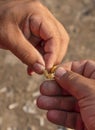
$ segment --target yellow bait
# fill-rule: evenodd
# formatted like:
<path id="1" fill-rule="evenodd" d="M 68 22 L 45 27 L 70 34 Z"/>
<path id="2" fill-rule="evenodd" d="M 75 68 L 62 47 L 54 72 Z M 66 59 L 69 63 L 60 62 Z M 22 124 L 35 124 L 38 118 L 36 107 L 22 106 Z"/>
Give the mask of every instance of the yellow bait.
<path id="1" fill-rule="evenodd" d="M 44 75 L 47 79 L 51 80 L 54 79 L 54 75 L 55 71 L 57 68 L 57 66 L 53 66 L 50 71 L 49 73 L 47 70 L 44 70 Z"/>
<path id="2" fill-rule="evenodd" d="M 50 72 L 53 73 L 54 73 L 57 68 L 57 66 L 54 66 L 52 67 Z"/>

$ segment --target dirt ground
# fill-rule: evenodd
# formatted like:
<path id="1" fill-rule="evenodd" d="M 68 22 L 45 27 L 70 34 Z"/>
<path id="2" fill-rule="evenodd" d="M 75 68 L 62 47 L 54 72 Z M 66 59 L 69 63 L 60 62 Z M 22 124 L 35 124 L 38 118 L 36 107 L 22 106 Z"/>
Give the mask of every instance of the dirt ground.
<path id="1" fill-rule="evenodd" d="M 46 112 L 43 111 L 38 109 L 35 104 L 36 104 L 36 99 L 39 94 L 39 89 L 40 83 L 44 80 L 42 76 L 34 75 L 36 76 L 30 77 L 28 76 L 26 72 L 26 66 L 21 63 L 18 59 L 9 52 L 8 51 L 0 50 L 0 130 L 55 130 L 62 130 L 61 128 L 54 125 L 47 121 L 45 114 Z M 59 21 L 64 25 L 68 32 L 71 38 L 69 48 L 66 56 L 64 60 L 65 61 L 78 60 L 87 59 L 91 59 L 95 60 L 95 0 L 41 0 L 52 12 Z"/>

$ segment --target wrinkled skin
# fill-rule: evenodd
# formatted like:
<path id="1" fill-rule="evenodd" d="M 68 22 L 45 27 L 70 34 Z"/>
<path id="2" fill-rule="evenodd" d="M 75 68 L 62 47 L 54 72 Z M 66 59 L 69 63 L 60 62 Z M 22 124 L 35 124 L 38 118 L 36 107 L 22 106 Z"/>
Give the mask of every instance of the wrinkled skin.
<path id="1" fill-rule="evenodd" d="M 58 68 L 55 73 L 55 80 L 51 81 L 45 81 L 41 86 L 41 91 L 42 95 L 38 98 L 37 105 L 41 108 L 47 110 L 48 110 L 47 116 L 50 121 L 56 124 L 61 125 L 77 130 L 95 130 L 95 61 L 83 61 L 79 62 L 80 61 L 76 62 L 67 63 Z"/>
<path id="2" fill-rule="evenodd" d="M 18 57 L 21 61 L 27 65 L 28 65 L 28 72 L 31 74 L 32 70 L 38 73 L 42 73 L 42 72 L 46 66 L 47 71 L 48 70 L 54 65 L 59 64 L 62 60 L 66 52 L 69 40 L 69 37 L 63 26 L 62 26 L 50 12 L 47 8 L 42 5 L 39 1 L 35 0 L 14 0 L 2 1 L 4 0 L 0 1 L 0 48 L 7 49 L 9 50 Z"/>

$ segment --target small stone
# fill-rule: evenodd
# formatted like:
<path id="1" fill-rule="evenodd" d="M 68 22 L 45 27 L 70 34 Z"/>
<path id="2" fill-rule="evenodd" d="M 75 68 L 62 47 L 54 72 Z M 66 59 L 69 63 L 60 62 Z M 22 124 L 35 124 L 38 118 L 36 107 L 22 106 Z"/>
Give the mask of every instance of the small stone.
<path id="1" fill-rule="evenodd" d="M 24 108 L 22 108 L 25 113 L 32 114 L 36 114 L 36 108 L 34 104 L 30 101 L 26 102 L 26 104 L 22 107 Z"/>
<path id="2" fill-rule="evenodd" d="M 34 98 L 39 96 L 41 94 L 39 93 L 41 92 L 37 91 L 32 94 L 32 95 Z"/>
<path id="3" fill-rule="evenodd" d="M 36 116 L 37 120 L 38 118 L 40 122 L 40 126 L 43 127 L 45 123 L 44 118 L 40 116 Z"/>
<path id="4" fill-rule="evenodd" d="M 7 130 L 14 130 L 10 127 L 8 127 Z"/>
<path id="5" fill-rule="evenodd" d="M 7 87 L 4 87 L 0 89 L 0 93 L 6 93 L 7 91 Z"/>
<path id="6" fill-rule="evenodd" d="M 11 110 L 16 108 L 16 106 L 17 108 L 19 104 L 17 103 L 12 103 L 14 104 L 10 104 L 8 108 Z"/>
<path id="7" fill-rule="evenodd" d="M 18 130 L 18 128 L 14 127 L 8 127 L 7 130 Z"/>

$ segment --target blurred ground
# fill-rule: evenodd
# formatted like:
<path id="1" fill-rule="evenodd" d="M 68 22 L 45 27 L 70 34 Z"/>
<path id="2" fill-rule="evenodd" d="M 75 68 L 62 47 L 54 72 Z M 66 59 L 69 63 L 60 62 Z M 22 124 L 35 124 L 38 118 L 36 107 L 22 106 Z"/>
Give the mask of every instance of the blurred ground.
<path id="1" fill-rule="evenodd" d="M 25 66 L 14 56 L 9 52 L 2 50 L 0 50 L 0 130 L 58 130 L 57 126 L 54 125 L 48 122 L 45 116 L 45 113 L 37 108 L 35 104 L 35 100 L 36 98 L 39 94 L 39 88 L 40 84 L 43 79 L 44 78 L 36 75 L 32 77 L 27 76 L 26 71 L 26 66 Z M 52 12 L 56 17 L 65 27 L 70 35 L 71 39 L 69 47 L 68 52 L 64 60 L 65 61 L 77 60 L 86 59 L 91 59 L 95 60 L 95 0 L 41 0 Z M 61 128 L 58 129 L 61 130 Z"/>

